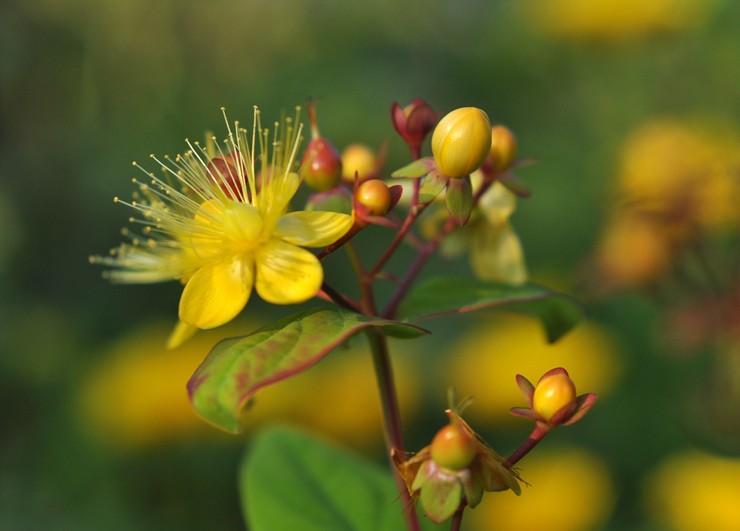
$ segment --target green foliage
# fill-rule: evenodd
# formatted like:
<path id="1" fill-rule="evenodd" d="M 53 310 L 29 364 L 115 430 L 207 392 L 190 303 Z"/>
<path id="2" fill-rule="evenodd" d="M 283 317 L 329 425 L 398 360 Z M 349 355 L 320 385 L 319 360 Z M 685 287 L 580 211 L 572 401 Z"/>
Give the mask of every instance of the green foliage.
<path id="1" fill-rule="evenodd" d="M 583 310 L 577 301 L 566 295 L 552 291 L 533 283 L 515 286 L 482 282 L 470 278 L 452 277 L 438 277 L 419 284 L 412 289 L 407 298 L 400 306 L 398 314 L 401 319 L 409 321 L 417 321 L 448 314 L 461 313 L 487 309 L 499 309 L 528 314 L 539 318 L 545 329 L 548 341 L 554 342 L 576 325 L 582 317 Z"/>
<path id="2" fill-rule="evenodd" d="M 279 531 L 283 530 L 322 531 L 332 529 L 351 531 L 388 531 L 405 529 L 397 487 L 390 473 L 349 453 L 288 428 L 270 428 L 258 434 L 240 469 L 239 483 L 243 511 L 250 531 Z M 425 529 L 437 529 L 425 521 Z"/>
<path id="3" fill-rule="evenodd" d="M 473 208 L 473 197 L 471 184 L 469 176 L 457 179 L 450 179 L 445 197 L 448 210 L 458 225 L 464 225 L 468 220 Z"/>
<path id="4" fill-rule="evenodd" d="M 404 338 L 414 337 L 424 334 L 425 330 L 409 324 L 369 317 L 336 309 L 318 309 L 293 315 L 264 327 L 249 335 L 225 340 L 216 345 L 199 367 L 188 383 L 188 389 L 193 406 L 203 418 L 221 429 L 235 433 L 240 431 L 239 415 L 242 408 L 253 394 L 261 388 L 287 378 L 314 365 L 336 347 L 361 330 L 371 326 L 382 327 L 388 335 Z"/>

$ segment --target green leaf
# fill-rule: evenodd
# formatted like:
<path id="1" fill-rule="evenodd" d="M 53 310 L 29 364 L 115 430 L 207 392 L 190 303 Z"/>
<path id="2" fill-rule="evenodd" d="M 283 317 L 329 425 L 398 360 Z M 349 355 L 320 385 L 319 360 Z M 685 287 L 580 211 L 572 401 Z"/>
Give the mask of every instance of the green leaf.
<path id="1" fill-rule="evenodd" d="M 445 176 L 437 170 L 433 170 L 425 176 L 421 184 L 419 192 L 419 201 L 422 203 L 427 203 L 433 201 L 446 186 L 448 182 L 449 178 Z"/>
<path id="2" fill-rule="evenodd" d="M 418 178 L 427 174 L 436 168 L 436 165 L 432 157 L 425 157 L 414 161 L 407 165 L 395 171 L 391 175 L 392 178 Z"/>
<path id="3" fill-rule="evenodd" d="M 456 478 L 448 480 L 439 480 L 435 478 L 425 483 L 421 489 L 420 501 L 426 515 L 433 521 L 439 523 L 445 522 L 455 513 L 459 506 L 462 498 L 462 485 Z"/>
<path id="4" fill-rule="evenodd" d="M 405 529 L 398 490 L 390 472 L 365 461 L 352 454 L 288 428 L 272 427 L 259 433 L 241 466 L 239 480 L 241 502 L 248 528 L 253 531 L 297 530 L 306 531 L 342 530 L 351 531 L 400 531 Z M 436 529 L 436 525 L 424 525 L 424 529 Z"/>
<path id="5" fill-rule="evenodd" d="M 368 327 L 381 327 L 388 335 L 405 338 L 418 336 L 427 332 L 423 329 L 409 324 L 369 317 L 336 309 L 319 309 L 297 314 L 267 326 L 247 336 L 224 340 L 215 346 L 188 382 L 188 393 L 195 409 L 204 419 L 229 432 L 236 433 L 242 429 L 239 420 L 240 411 L 252 395 L 261 388 L 287 378 L 312 366 L 354 334 Z"/>
<path id="6" fill-rule="evenodd" d="M 472 211 L 473 203 L 472 188 L 469 175 L 462 178 L 456 178 L 450 179 L 447 186 L 446 199 L 446 204 L 450 214 L 458 225 L 462 225 L 466 224 Z"/>
<path id="7" fill-rule="evenodd" d="M 523 313 L 537 317 L 541 320 L 546 332 L 548 341 L 554 342 L 576 325 L 583 317 L 583 308 L 576 300 L 567 295 L 552 291 L 533 283 L 517 286 L 483 282 L 468 278 L 452 277 L 431 279 L 416 286 L 399 308 L 398 314 L 403 320 L 418 321 L 442 315 L 468 312 L 487 309 L 498 309 Z"/>

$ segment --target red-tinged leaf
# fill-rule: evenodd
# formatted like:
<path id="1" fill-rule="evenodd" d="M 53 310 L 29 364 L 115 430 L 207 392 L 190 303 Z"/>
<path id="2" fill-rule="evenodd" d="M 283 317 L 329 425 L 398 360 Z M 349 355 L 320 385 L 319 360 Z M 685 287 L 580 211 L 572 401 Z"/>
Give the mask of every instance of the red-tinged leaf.
<path id="1" fill-rule="evenodd" d="M 419 321 L 430 318 L 449 314 L 462 313 L 488 309 L 494 309 L 528 314 L 540 319 L 545 329 L 548 341 L 554 342 L 576 325 L 583 317 L 583 309 L 576 300 L 564 294 L 552 291 L 533 283 L 516 286 L 478 281 L 470 277 L 437 277 L 416 285 L 399 308 L 398 313 L 399 318 L 405 321 Z"/>
<path id="2" fill-rule="evenodd" d="M 397 337 L 416 337 L 427 332 L 423 329 L 412 325 L 331 309 L 321 309 L 298 314 L 267 326 L 248 336 L 224 340 L 216 345 L 188 382 L 188 390 L 193 407 L 206 420 L 225 431 L 236 433 L 241 429 L 239 419 L 240 411 L 254 393 L 263 387 L 288 378 L 312 366 L 351 336 L 368 327 L 380 327 L 389 335 Z"/>
<path id="3" fill-rule="evenodd" d="M 435 169 L 429 173 L 423 178 L 419 191 L 419 201 L 422 203 L 428 203 L 434 200 L 447 185 L 449 178 L 443 175 L 440 171 Z"/>
<path id="4" fill-rule="evenodd" d="M 471 182 L 469 175 L 462 178 L 453 178 L 448 181 L 446 196 L 446 203 L 449 213 L 458 225 L 465 225 L 469 219 L 473 206 L 473 198 Z"/>
<path id="5" fill-rule="evenodd" d="M 504 173 L 496 178 L 510 191 L 519 197 L 524 198 L 529 198 L 532 194 L 531 189 L 520 179 L 512 173 Z"/>
<path id="6" fill-rule="evenodd" d="M 430 172 L 436 168 L 436 166 L 433 157 L 424 157 L 413 162 L 395 171 L 391 175 L 391 177 L 398 178 L 418 178 L 428 174 Z"/>

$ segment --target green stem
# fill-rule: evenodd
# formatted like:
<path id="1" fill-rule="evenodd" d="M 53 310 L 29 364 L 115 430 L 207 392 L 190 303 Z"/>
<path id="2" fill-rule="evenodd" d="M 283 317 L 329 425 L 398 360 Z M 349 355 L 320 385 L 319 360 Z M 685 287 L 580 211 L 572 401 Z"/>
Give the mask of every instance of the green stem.
<path id="1" fill-rule="evenodd" d="M 381 400 L 383 414 L 386 445 L 390 456 L 397 452 L 404 453 L 403 438 L 398 400 L 389 353 L 387 338 L 384 332 L 378 328 L 369 328 L 366 333 L 371 347 L 377 383 Z M 420 526 L 415 505 L 410 496 L 404 480 L 391 462 L 392 468 L 400 494 L 400 499 L 406 524 L 409 531 L 420 531 Z"/>

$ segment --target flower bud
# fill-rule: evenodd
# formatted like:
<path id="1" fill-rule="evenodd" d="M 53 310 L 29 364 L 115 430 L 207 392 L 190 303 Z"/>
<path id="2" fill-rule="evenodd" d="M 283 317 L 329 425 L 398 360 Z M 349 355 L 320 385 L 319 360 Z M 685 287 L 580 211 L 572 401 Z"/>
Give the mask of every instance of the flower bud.
<path id="1" fill-rule="evenodd" d="M 401 108 L 398 104 L 394 102 L 391 108 L 391 116 L 393 125 L 396 130 L 407 143 L 411 147 L 417 149 L 419 148 L 428 134 L 433 130 L 437 120 L 437 114 L 432 109 L 424 100 L 417 98 L 405 107 Z"/>
<path id="2" fill-rule="evenodd" d="M 574 383 L 565 371 L 552 371 L 540 380 L 534 390 L 533 403 L 533 407 L 536 413 L 547 422 L 551 421 L 556 414 L 563 410 L 565 411 L 557 416 L 560 418 L 567 418 L 576 408 L 576 389 Z"/>
<path id="3" fill-rule="evenodd" d="M 492 138 L 490 151 L 491 157 L 492 167 L 495 172 L 503 172 L 510 168 L 515 159 L 517 152 L 517 144 L 516 139 L 510 129 L 502 125 L 497 125 L 492 127 L 491 134 Z"/>
<path id="4" fill-rule="evenodd" d="M 372 179 L 364 182 L 359 186 L 356 192 L 356 199 L 358 203 L 366 208 L 369 215 L 381 216 L 387 213 L 390 207 L 391 201 L 391 193 L 389 188 L 384 181 L 377 179 Z"/>
<path id="5" fill-rule="evenodd" d="M 456 424 L 449 424 L 439 430 L 432 441 L 430 449 L 432 458 L 437 465 L 444 468 L 457 471 L 467 467 L 471 464 L 476 454 L 477 448 L 476 442 L 471 435 L 465 432 L 461 427 Z"/>
<path id="6" fill-rule="evenodd" d="M 347 182 L 354 182 L 355 175 L 357 172 L 360 181 L 372 178 L 377 174 L 377 159 L 375 153 L 368 147 L 362 144 L 351 144 L 345 148 L 341 155 L 342 175 L 342 179 Z"/>
<path id="7" fill-rule="evenodd" d="M 457 109 L 447 114 L 439 123 L 435 129 L 432 138 L 432 151 L 438 167 L 444 175 L 454 178 L 460 178 L 470 174 L 481 166 L 489 154 L 491 147 L 491 128 L 489 119 L 486 113 L 480 109 L 471 107 Z"/>

